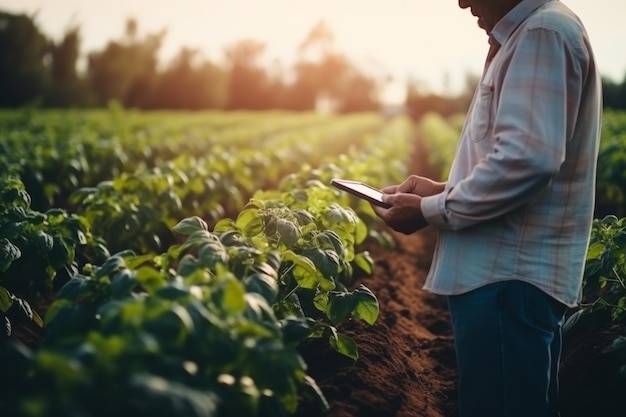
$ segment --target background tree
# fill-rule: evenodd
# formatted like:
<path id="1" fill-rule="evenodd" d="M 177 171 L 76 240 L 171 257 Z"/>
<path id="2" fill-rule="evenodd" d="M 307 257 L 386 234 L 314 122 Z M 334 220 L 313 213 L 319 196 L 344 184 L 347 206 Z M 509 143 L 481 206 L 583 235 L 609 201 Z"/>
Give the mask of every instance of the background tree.
<path id="1" fill-rule="evenodd" d="M 130 107 L 145 107 L 150 99 L 157 75 L 158 59 L 157 55 L 166 32 L 147 35 L 144 40 L 138 39 L 137 34 L 137 22 L 133 19 L 129 19 L 126 24 L 126 29 L 123 38 L 117 41 L 110 41 L 103 51 L 89 53 L 88 64 L 88 73 L 91 86 L 95 94 L 98 105 L 105 105 L 111 100 L 116 100 Z"/>
<path id="2" fill-rule="evenodd" d="M 77 65 L 80 54 L 80 46 L 81 40 L 79 26 L 74 26 L 67 30 L 62 40 L 58 43 L 50 46 L 49 88 L 46 97 L 45 104 L 54 107 L 85 106 L 92 103 L 91 94 L 84 78 L 80 76 L 77 69 Z"/>
<path id="3" fill-rule="evenodd" d="M 343 54 L 336 51 L 334 45 L 334 35 L 325 22 L 321 21 L 309 32 L 298 48 L 298 61 L 295 67 L 295 73 L 294 94 L 301 99 L 293 104 L 299 109 L 319 107 L 321 101 L 325 102 L 328 107 L 339 111 L 370 110 L 376 109 L 378 105 L 375 97 L 378 87 L 377 82 L 368 77 Z"/>
<path id="4" fill-rule="evenodd" d="M 0 12 L 0 107 L 15 107 L 24 105 L 43 97 L 47 82 L 47 72 L 44 62 L 48 49 L 48 40 L 38 29 L 33 17 Z"/>
<path id="5" fill-rule="evenodd" d="M 225 53 L 228 63 L 229 68 L 228 95 L 229 100 L 228 109 L 241 109 L 256 110 L 268 108 L 271 102 L 268 76 L 266 72 L 260 65 L 259 60 L 266 48 L 266 44 L 250 39 L 244 39 L 226 48 Z"/>
<path id="6" fill-rule="evenodd" d="M 154 96 L 150 106 L 157 108 L 182 109 L 196 110 L 210 108 L 225 108 L 227 100 L 227 74 L 222 68 L 208 61 L 201 59 L 197 50 L 188 48 L 182 48 L 178 55 L 169 66 L 159 75 Z"/>
<path id="7" fill-rule="evenodd" d="M 607 78 L 602 79 L 603 90 L 604 106 L 605 108 L 618 109 L 626 109 L 626 75 L 625 75 L 622 82 L 620 83 L 615 82 Z"/>

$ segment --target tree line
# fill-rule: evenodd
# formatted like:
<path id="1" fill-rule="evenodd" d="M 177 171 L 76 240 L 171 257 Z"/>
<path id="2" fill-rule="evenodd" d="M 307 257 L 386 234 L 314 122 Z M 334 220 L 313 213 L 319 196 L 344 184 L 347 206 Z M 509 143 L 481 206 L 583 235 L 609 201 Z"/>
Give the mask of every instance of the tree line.
<path id="1" fill-rule="evenodd" d="M 378 105 L 376 95 L 379 82 L 359 69 L 343 54 L 334 49 L 331 30 L 322 22 L 315 26 L 300 44 L 297 62 L 289 73 L 278 65 L 268 69 L 261 65 L 265 44 L 251 39 L 244 39 L 224 48 L 225 63 L 219 64 L 206 60 L 197 49 L 183 47 L 171 61 L 162 65 L 157 57 L 167 31 L 140 35 L 136 19 L 129 19 L 121 36 L 108 42 L 104 48 L 86 53 L 84 68 L 79 71 L 81 55 L 81 34 L 78 26 L 68 29 L 60 41 L 52 40 L 41 31 L 33 17 L 23 14 L 0 13 L 0 107 L 15 107 L 35 104 L 47 107 L 70 107 L 103 106 L 114 100 L 126 107 L 144 109 L 278 109 L 309 110 L 315 107 L 320 97 L 327 98 L 339 111 L 355 111 L 373 109 Z"/>
<path id="2" fill-rule="evenodd" d="M 302 111 L 316 109 L 322 99 L 334 110 L 344 112 L 380 109 L 379 92 L 387 80 L 376 78 L 364 72 L 345 55 L 334 48 L 332 30 L 322 22 L 313 27 L 299 45 L 296 61 L 292 68 L 283 68 L 278 61 L 265 68 L 261 61 L 266 45 L 255 40 L 244 39 L 224 47 L 224 63 L 211 62 L 196 49 L 183 46 L 176 56 L 167 63 L 160 63 L 158 55 L 167 31 L 140 35 L 137 20 L 129 19 L 121 36 L 110 41 L 101 49 L 82 55 L 80 26 L 74 26 L 68 29 L 60 40 L 51 39 L 41 32 L 33 16 L 0 11 L 0 107 L 6 108 L 33 105 L 48 107 L 101 107 L 115 101 L 128 108 L 198 110 L 202 109 L 247 110 L 280 109 Z M 414 117 L 431 110 L 446 114 L 466 110 L 477 77 L 468 76 L 467 91 L 453 97 L 433 94 L 409 82 L 405 106 Z M 621 83 L 603 80 L 606 107 L 626 109 L 626 78 Z"/>

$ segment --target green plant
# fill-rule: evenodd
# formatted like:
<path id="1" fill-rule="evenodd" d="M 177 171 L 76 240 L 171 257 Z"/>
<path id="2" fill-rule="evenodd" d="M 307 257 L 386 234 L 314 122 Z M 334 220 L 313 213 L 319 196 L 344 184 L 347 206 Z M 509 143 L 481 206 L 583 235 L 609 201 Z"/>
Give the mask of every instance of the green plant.
<path id="1" fill-rule="evenodd" d="M 582 311 L 589 312 L 608 310 L 612 320 L 626 323 L 626 218 L 619 219 L 615 216 L 610 215 L 600 219 L 595 219 L 592 228 L 589 248 L 587 254 L 583 284 L 585 297 Z"/>
<path id="2" fill-rule="evenodd" d="M 378 315 L 378 302 L 372 292 L 362 284 L 350 292 L 349 287 L 353 274 L 353 263 L 367 273 L 373 272 L 373 261 L 366 252 L 355 253 L 355 246 L 362 242 L 367 235 L 366 227 L 353 211 L 328 201 L 332 198 L 332 191 L 327 187 L 319 188 L 311 187 L 301 192 L 286 193 L 281 200 L 268 200 L 252 199 L 235 221 L 225 220 L 218 222 L 215 228 L 216 233 L 221 233 L 258 250 L 277 250 L 283 260 L 279 270 L 279 289 L 273 310 L 281 317 L 313 318 L 315 324 L 310 334 L 315 337 L 327 336 L 332 347 L 340 353 L 353 359 L 358 359 L 358 351 L 353 339 L 338 332 L 336 326 L 350 317 L 364 320 L 370 324 L 374 323 Z M 298 205 L 306 205 L 306 210 Z"/>
<path id="3" fill-rule="evenodd" d="M 30 302 L 40 295 L 49 293 L 59 288 L 78 271 L 78 261 L 105 259 L 109 254 L 102 242 L 92 237 L 88 225 L 84 219 L 59 209 L 51 209 L 44 213 L 30 209 L 30 197 L 21 181 L 13 177 L 0 178 L 0 263 L 0 312 L 7 331 L 1 332 L 5 337 L 10 335 L 10 319 L 28 319 L 41 326 L 42 322 L 37 312 L 31 308 Z"/>

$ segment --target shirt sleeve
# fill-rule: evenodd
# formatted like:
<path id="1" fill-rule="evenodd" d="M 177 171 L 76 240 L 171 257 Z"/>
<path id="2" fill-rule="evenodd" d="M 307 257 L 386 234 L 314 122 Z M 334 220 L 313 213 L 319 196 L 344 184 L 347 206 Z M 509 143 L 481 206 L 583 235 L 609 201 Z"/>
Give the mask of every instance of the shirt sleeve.
<path id="1" fill-rule="evenodd" d="M 467 175 L 438 195 L 424 198 L 421 205 L 423 215 L 429 223 L 441 228 L 457 230 L 499 217 L 533 200 L 552 180 L 558 173 L 565 159 L 567 139 L 572 135 L 574 121 L 579 105 L 584 78 L 580 54 L 557 31 L 542 28 L 529 30 L 522 35 L 505 68 L 506 73 L 500 75 L 494 87 L 494 103 L 488 116 L 493 119 L 487 138 L 481 139 L 491 145 Z M 455 159 L 464 159 L 464 154 L 457 154 Z"/>

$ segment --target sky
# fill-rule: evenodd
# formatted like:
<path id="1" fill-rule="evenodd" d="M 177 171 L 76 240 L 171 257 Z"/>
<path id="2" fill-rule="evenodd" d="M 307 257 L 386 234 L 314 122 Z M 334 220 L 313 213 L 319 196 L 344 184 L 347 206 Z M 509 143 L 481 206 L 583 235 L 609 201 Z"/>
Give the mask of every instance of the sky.
<path id="1" fill-rule="evenodd" d="M 286 68 L 293 62 L 298 46 L 316 24 L 322 20 L 333 31 L 335 48 L 372 74 L 391 76 L 397 85 L 409 79 L 417 80 L 435 92 L 456 92 L 463 88 L 467 74 L 480 74 L 488 47 L 486 35 L 469 11 L 460 9 L 457 0 L 104 0 L 0 0 L 0 10 L 31 15 L 43 33 L 55 40 L 60 40 L 68 28 L 79 25 L 84 53 L 103 49 L 108 41 L 121 38 L 128 18 L 137 20 L 140 37 L 167 29 L 160 56 L 163 61 L 171 59 L 184 46 L 199 49 L 205 58 L 218 62 L 224 59 L 224 48 L 244 39 L 255 39 L 267 45 L 263 57 L 267 62 L 278 61 Z M 626 0 L 561 0 L 580 16 L 589 33 L 601 74 L 620 83 L 626 74 L 626 30 L 624 23 Z"/>

